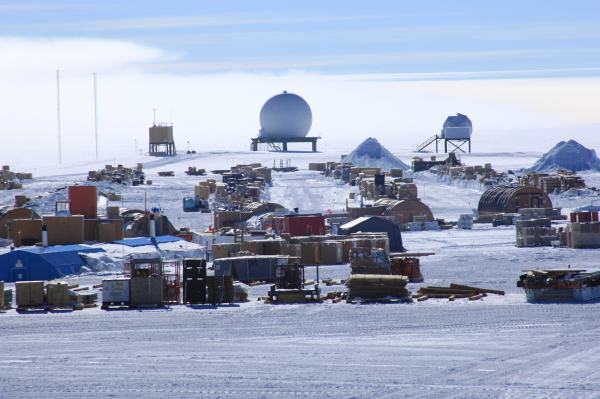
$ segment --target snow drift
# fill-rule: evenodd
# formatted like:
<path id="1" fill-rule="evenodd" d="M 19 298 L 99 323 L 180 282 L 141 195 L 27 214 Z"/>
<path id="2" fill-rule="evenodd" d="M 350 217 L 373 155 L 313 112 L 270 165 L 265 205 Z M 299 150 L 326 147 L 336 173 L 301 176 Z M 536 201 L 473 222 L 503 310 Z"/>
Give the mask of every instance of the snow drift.
<path id="1" fill-rule="evenodd" d="M 593 149 L 588 149 L 574 140 L 560 142 L 553 148 L 538 160 L 529 171 L 534 172 L 544 172 L 553 171 L 560 168 L 571 170 L 572 172 L 587 170 L 591 170 L 600 171 L 600 160 Z"/>
<path id="2" fill-rule="evenodd" d="M 349 154 L 342 159 L 342 162 L 351 162 L 354 166 L 361 167 L 373 167 L 380 168 L 384 171 L 389 171 L 393 168 L 397 168 L 405 170 L 409 168 L 408 166 L 379 143 L 377 139 L 373 138 L 367 138 Z"/>

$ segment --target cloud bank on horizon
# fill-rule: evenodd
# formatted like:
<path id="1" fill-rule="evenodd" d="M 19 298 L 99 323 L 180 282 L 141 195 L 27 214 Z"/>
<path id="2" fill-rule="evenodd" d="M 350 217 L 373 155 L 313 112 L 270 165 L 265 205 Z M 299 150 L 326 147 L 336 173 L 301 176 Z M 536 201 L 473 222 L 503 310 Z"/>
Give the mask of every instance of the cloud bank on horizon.
<path id="1" fill-rule="evenodd" d="M 274 2 L 173 2 L 167 11 L 159 2 L 64 2 L 57 4 L 20 2 L 0 4 L 0 72 L 4 80 L 0 106 L 3 112 L 5 135 L 11 135 L 12 146 L 0 148 L 0 157 L 24 164 L 23 151 L 33 160 L 56 161 L 56 108 L 55 69 L 61 69 L 61 120 L 65 161 L 86 160 L 94 154 L 92 72 L 98 73 L 101 156 L 123 156 L 145 146 L 153 108 L 157 108 L 159 119 L 174 122 L 179 149 L 189 140 L 197 150 L 248 149 L 250 137 L 257 133 L 259 107 L 272 95 L 285 89 L 305 97 L 314 111 L 313 135 L 323 135 L 323 148 L 349 150 L 369 136 L 380 138 L 393 151 L 409 150 L 438 131 L 446 116 L 458 112 L 469 114 L 474 123 L 474 151 L 544 151 L 560 140 L 574 138 L 588 146 L 600 148 L 600 113 L 596 112 L 600 99 L 600 26 L 593 20 L 600 8 L 595 2 L 503 2 L 502 7 L 490 2 L 465 2 L 452 6 L 443 1 L 413 2 L 373 1 L 368 7 L 359 1 L 308 2 L 298 6 Z"/>

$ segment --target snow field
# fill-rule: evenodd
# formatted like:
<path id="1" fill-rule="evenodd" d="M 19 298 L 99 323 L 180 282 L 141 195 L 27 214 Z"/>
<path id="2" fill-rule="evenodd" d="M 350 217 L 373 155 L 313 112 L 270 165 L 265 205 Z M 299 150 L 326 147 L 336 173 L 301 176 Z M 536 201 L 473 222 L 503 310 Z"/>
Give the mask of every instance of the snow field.
<path id="1" fill-rule="evenodd" d="M 514 228 L 478 225 L 471 231 L 458 230 L 403 233 L 404 245 L 411 251 L 436 252 L 420 261 L 426 285 L 440 285 L 454 282 L 507 290 L 507 296 L 491 295 L 477 302 L 434 300 L 410 304 L 349 304 L 265 305 L 255 299 L 268 291 L 268 285 L 252 287 L 250 303 L 216 308 L 175 306 L 164 310 L 112 311 L 93 309 L 63 314 L 19 315 L 14 310 L 0 315 L 0 397 L 25 398 L 53 397 L 68 398 L 142 397 L 151 398 L 208 397 L 281 398 L 306 397 L 391 398 L 402 397 L 425 398 L 543 398 L 597 398 L 600 394 L 598 363 L 600 359 L 600 303 L 529 305 L 515 284 L 522 269 L 537 267 L 598 267 L 600 251 L 544 248 L 515 248 Z M 182 192 L 191 192 L 196 179 L 182 175 L 187 166 L 199 166 L 210 170 L 244 162 L 261 162 L 269 166 L 278 155 L 263 153 L 217 153 L 155 161 L 146 164 L 147 176 L 155 182 L 154 186 L 121 189 L 131 199 L 131 207 L 138 206 L 145 191 L 149 205 L 159 203 L 174 223 L 204 225 L 195 215 L 179 213 Z M 293 153 L 285 156 L 302 169 L 299 173 L 274 174 L 274 184 L 268 193 L 271 201 L 306 210 L 342 209 L 349 189 L 306 169 L 308 162 L 337 159 L 338 155 Z M 432 207 L 435 216 L 454 220 L 476 206 L 481 191 L 474 188 L 446 185 L 418 178 L 421 199 Z M 81 180 L 88 166 L 37 180 L 25 187 L 25 192 L 40 193 Z M 499 154 L 481 159 L 494 165 L 529 166 L 529 154 Z M 321 278 L 345 279 L 350 274 L 348 265 L 319 267 Z M 92 284 L 102 280 L 103 274 L 90 274 L 68 278 L 69 283 Z M 176 170 L 176 177 L 159 179 L 153 175 L 160 170 Z M 0 198 L 4 202 L 15 194 L 2 192 Z M 315 268 L 307 268 L 307 278 L 314 278 Z M 323 287 L 325 292 L 343 287 Z M 414 293 L 420 284 L 409 284 Z M 137 160 L 120 163 L 132 166 Z"/>

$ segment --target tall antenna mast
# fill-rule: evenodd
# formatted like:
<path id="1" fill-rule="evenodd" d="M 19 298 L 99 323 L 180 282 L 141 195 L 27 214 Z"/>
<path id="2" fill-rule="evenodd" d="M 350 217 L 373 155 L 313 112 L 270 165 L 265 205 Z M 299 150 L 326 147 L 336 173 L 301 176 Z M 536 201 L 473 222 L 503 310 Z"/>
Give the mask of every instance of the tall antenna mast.
<path id="1" fill-rule="evenodd" d="M 59 164 L 62 164 L 62 157 L 61 134 L 61 124 L 60 101 L 60 92 L 59 71 L 57 68 L 56 73 L 56 80 L 57 102 L 57 125 L 58 147 L 58 156 Z"/>
<path id="2" fill-rule="evenodd" d="M 155 108 L 153 108 L 153 126 L 156 126 L 156 113 L 157 109 Z"/>
<path id="3" fill-rule="evenodd" d="M 96 74 L 94 71 L 93 75 L 94 97 L 94 112 L 95 134 L 95 150 L 96 160 L 98 160 L 99 156 L 98 135 L 98 118 L 97 97 L 97 85 Z"/>

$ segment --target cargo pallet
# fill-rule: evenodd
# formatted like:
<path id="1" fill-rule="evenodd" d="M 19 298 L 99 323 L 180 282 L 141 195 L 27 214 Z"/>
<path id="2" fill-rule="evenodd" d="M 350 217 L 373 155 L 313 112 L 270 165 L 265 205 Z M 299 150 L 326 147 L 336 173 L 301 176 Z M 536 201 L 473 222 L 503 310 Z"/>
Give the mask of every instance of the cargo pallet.
<path id="1" fill-rule="evenodd" d="M 129 308 L 130 306 L 128 301 L 124 301 L 122 302 L 103 302 L 101 306 L 102 311 L 103 310 L 108 310 L 112 308 Z"/>
<path id="2" fill-rule="evenodd" d="M 291 303 L 314 302 L 321 302 L 322 300 L 320 297 L 320 290 L 317 285 L 312 289 L 277 289 L 275 285 L 273 285 L 268 293 L 269 301 L 272 303 Z"/>
<path id="3" fill-rule="evenodd" d="M 167 305 L 165 304 L 140 304 L 138 305 L 129 305 L 129 309 L 160 309 L 167 308 Z"/>
<path id="4" fill-rule="evenodd" d="M 384 303 L 412 303 L 412 297 L 408 296 L 403 297 L 393 297 L 371 298 L 363 298 L 357 297 L 350 299 L 351 298 L 346 299 L 346 302 L 352 304 Z"/>
<path id="5" fill-rule="evenodd" d="M 48 307 L 47 306 L 46 311 L 53 313 L 73 312 L 74 311 L 83 309 L 83 307 L 79 306 L 61 306 L 59 307 Z"/>
<path id="6" fill-rule="evenodd" d="M 16 310 L 19 313 L 45 313 L 49 311 L 49 307 L 45 306 L 25 306 L 21 307 L 17 307 Z"/>

